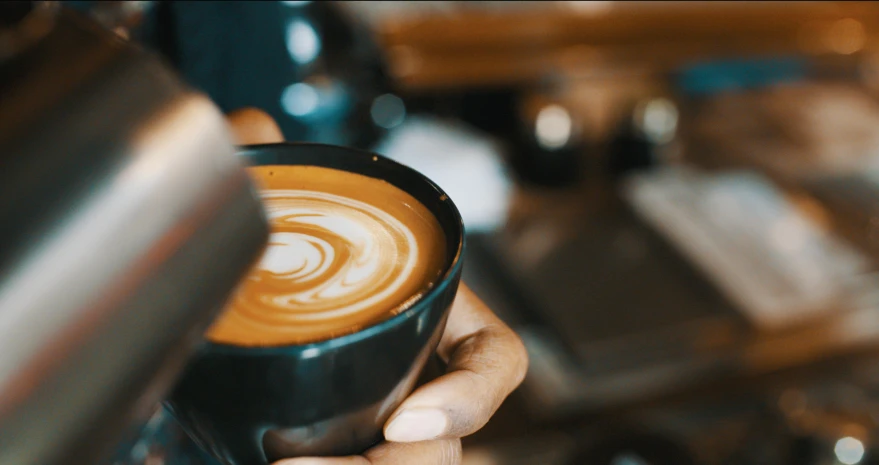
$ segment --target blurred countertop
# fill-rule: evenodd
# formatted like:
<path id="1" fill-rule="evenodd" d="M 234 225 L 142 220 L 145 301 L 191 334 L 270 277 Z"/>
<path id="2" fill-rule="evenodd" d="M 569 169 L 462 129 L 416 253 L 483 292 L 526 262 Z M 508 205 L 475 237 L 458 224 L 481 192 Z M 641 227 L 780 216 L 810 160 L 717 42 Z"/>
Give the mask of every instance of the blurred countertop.
<path id="1" fill-rule="evenodd" d="M 543 2 L 342 2 L 370 24 L 387 53 L 395 78 L 410 91 L 426 91 L 454 87 L 514 85 L 533 85 L 560 75 L 588 76 L 623 70 L 664 73 L 691 62 L 722 57 L 804 54 L 817 56 L 871 53 L 879 49 L 879 5 L 874 2 L 731 2 L 686 2 L 553 1 Z"/>

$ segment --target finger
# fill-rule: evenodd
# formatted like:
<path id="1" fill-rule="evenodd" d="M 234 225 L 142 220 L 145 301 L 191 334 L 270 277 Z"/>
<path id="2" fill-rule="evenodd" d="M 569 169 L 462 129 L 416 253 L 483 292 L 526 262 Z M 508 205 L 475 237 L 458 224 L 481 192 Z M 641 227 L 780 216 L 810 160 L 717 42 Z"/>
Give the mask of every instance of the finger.
<path id="1" fill-rule="evenodd" d="M 459 465 L 462 460 L 462 454 L 461 443 L 459 439 L 427 441 L 415 443 L 383 443 L 367 451 L 363 456 L 324 458 L 312 458 L 312 457 L 281 460 L 272 465 L 416 465 Z"/>
<path id="2" fill-rule="evenodd" d="M 478 297 L 462 284 L 454 304 L 438 352 L 448 363 L 448 373 L 418 389 L 394 412 L 384 429 L 385 437 L 388 441 L 411 442 L 442 438 L 456 438 L 468 435 L 483 427 L 508 395 L 521 383 L 527 370 L 527 354 L 519 337 L 487 308 Z"/>
<path id="3" fill-rule="evenodd" d="M 283 142 L 284 138 L 282 132 L 272 117 L 265 112 L 254 108 L 244 108 L 230 113 L 227 116 L 230 126 L 237 143 L 241 145 Z"/>

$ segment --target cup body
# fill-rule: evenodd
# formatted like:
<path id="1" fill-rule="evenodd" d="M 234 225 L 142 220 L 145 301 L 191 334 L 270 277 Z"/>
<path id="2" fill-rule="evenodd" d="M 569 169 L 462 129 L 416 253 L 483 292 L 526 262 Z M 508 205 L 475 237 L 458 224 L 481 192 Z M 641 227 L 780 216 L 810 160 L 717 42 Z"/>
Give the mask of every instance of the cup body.
<path id="1" fill-rule="evenodd" d="M 385 180 L 410 194 L 422 203 L 435 215 L 445 234 L 446 258 L 441 279 L 413 305 L 399 314 L 353 334 L 311 344 L 264 348 L 249 348 L 206 342 L 190 362 L 182 378 L 166 402 L 166 406 L 195 441 L 226 465 L 264 465 L 281 458 L 307 455 L 330 456 L 359 454 L 381 440 L 383 424 L 412 389 L 439 341 L 460 280 L 464 234 L 461 218 L 455 206 L 444 192 L 418 172 L 380 156 L 347 148 L 317 144 L 270 144 L 242 148 L 242 154 L 253 165 L 313 165 L 344 170 Z"/>

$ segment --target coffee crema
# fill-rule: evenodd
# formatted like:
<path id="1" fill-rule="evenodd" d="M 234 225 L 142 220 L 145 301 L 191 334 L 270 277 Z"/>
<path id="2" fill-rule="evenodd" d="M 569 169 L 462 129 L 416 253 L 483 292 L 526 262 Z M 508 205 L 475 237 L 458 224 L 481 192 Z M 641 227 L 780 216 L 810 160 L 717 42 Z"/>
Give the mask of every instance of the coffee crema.
<path id="1" fill-rule="evenodd" d="M 242 346 L 276 346 L 316 342 L 359 331 L 402 311 L 440 278 L 445 260 L 445 239 L 440 224 L 428 209 L 409 194 L 385 181 L 341 170 L 313 166 L 273 165 L 247 168 L 259 187 L 270 224 L 271 234 L 267 248 L 259 263 L 237 289 L 231 303 L 205 335 L 213 342 Z"/>

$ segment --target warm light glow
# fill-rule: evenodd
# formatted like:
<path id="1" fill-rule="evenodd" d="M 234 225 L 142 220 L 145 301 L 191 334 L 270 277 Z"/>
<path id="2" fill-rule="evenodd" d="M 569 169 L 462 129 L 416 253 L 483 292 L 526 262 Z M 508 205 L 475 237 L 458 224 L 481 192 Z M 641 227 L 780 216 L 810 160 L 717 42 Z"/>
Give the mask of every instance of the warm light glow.
<path id="1" fill-rule="evenodd" d="M 840 54 L 851 54 L 861 50 L 864 46 L 866 42 L 866 32 L 862 23 L 854 19 L 849 18 L 837 21 L 831 27 L 827 36 L 827 44 L 829 49 Z"/>
<path id="2" fill-rule="evenodd" d="M 671 141 L 674 137 L 678 122 L 678 112 L 674 103 L 667 99 L 663 98 L 657 98 L 641 104 L 636 110 L 636 124 L 650 140 L 656 143 L 666 143 Z"/>
<path id="3" fill-rule="evenodd" d="M 571 117 L 566 109 L 558 105 L 549 105 L 540 110 L 537 116 L 535 126 L 535 135 L 539 144 L 545 148 L 552 149 L 557 149 L 565 146 L 569 141 L 571 137 L 573 129 L 573 122 Z"/>
<path id="4" fill-rule="evenodd" d="M 862 460 L 865 454 L 865 449 L 863 443 L 858 439 L 851 437 L 845 437 L 838 440 L 835 445 L 834 451 L 838 461 L 845 465 L 855 465 L 861 463 Z"/>
<path id="5" fill-rule="evenodd" d="M 603 1 L 595 0 L 591 1 L 577 0 L 570 0 L 563 3 L 565 3 L 570 8 L 579 13 L 590 14 L 605 13 L 612 9 L 614 5 L 614 1 Z"/>

